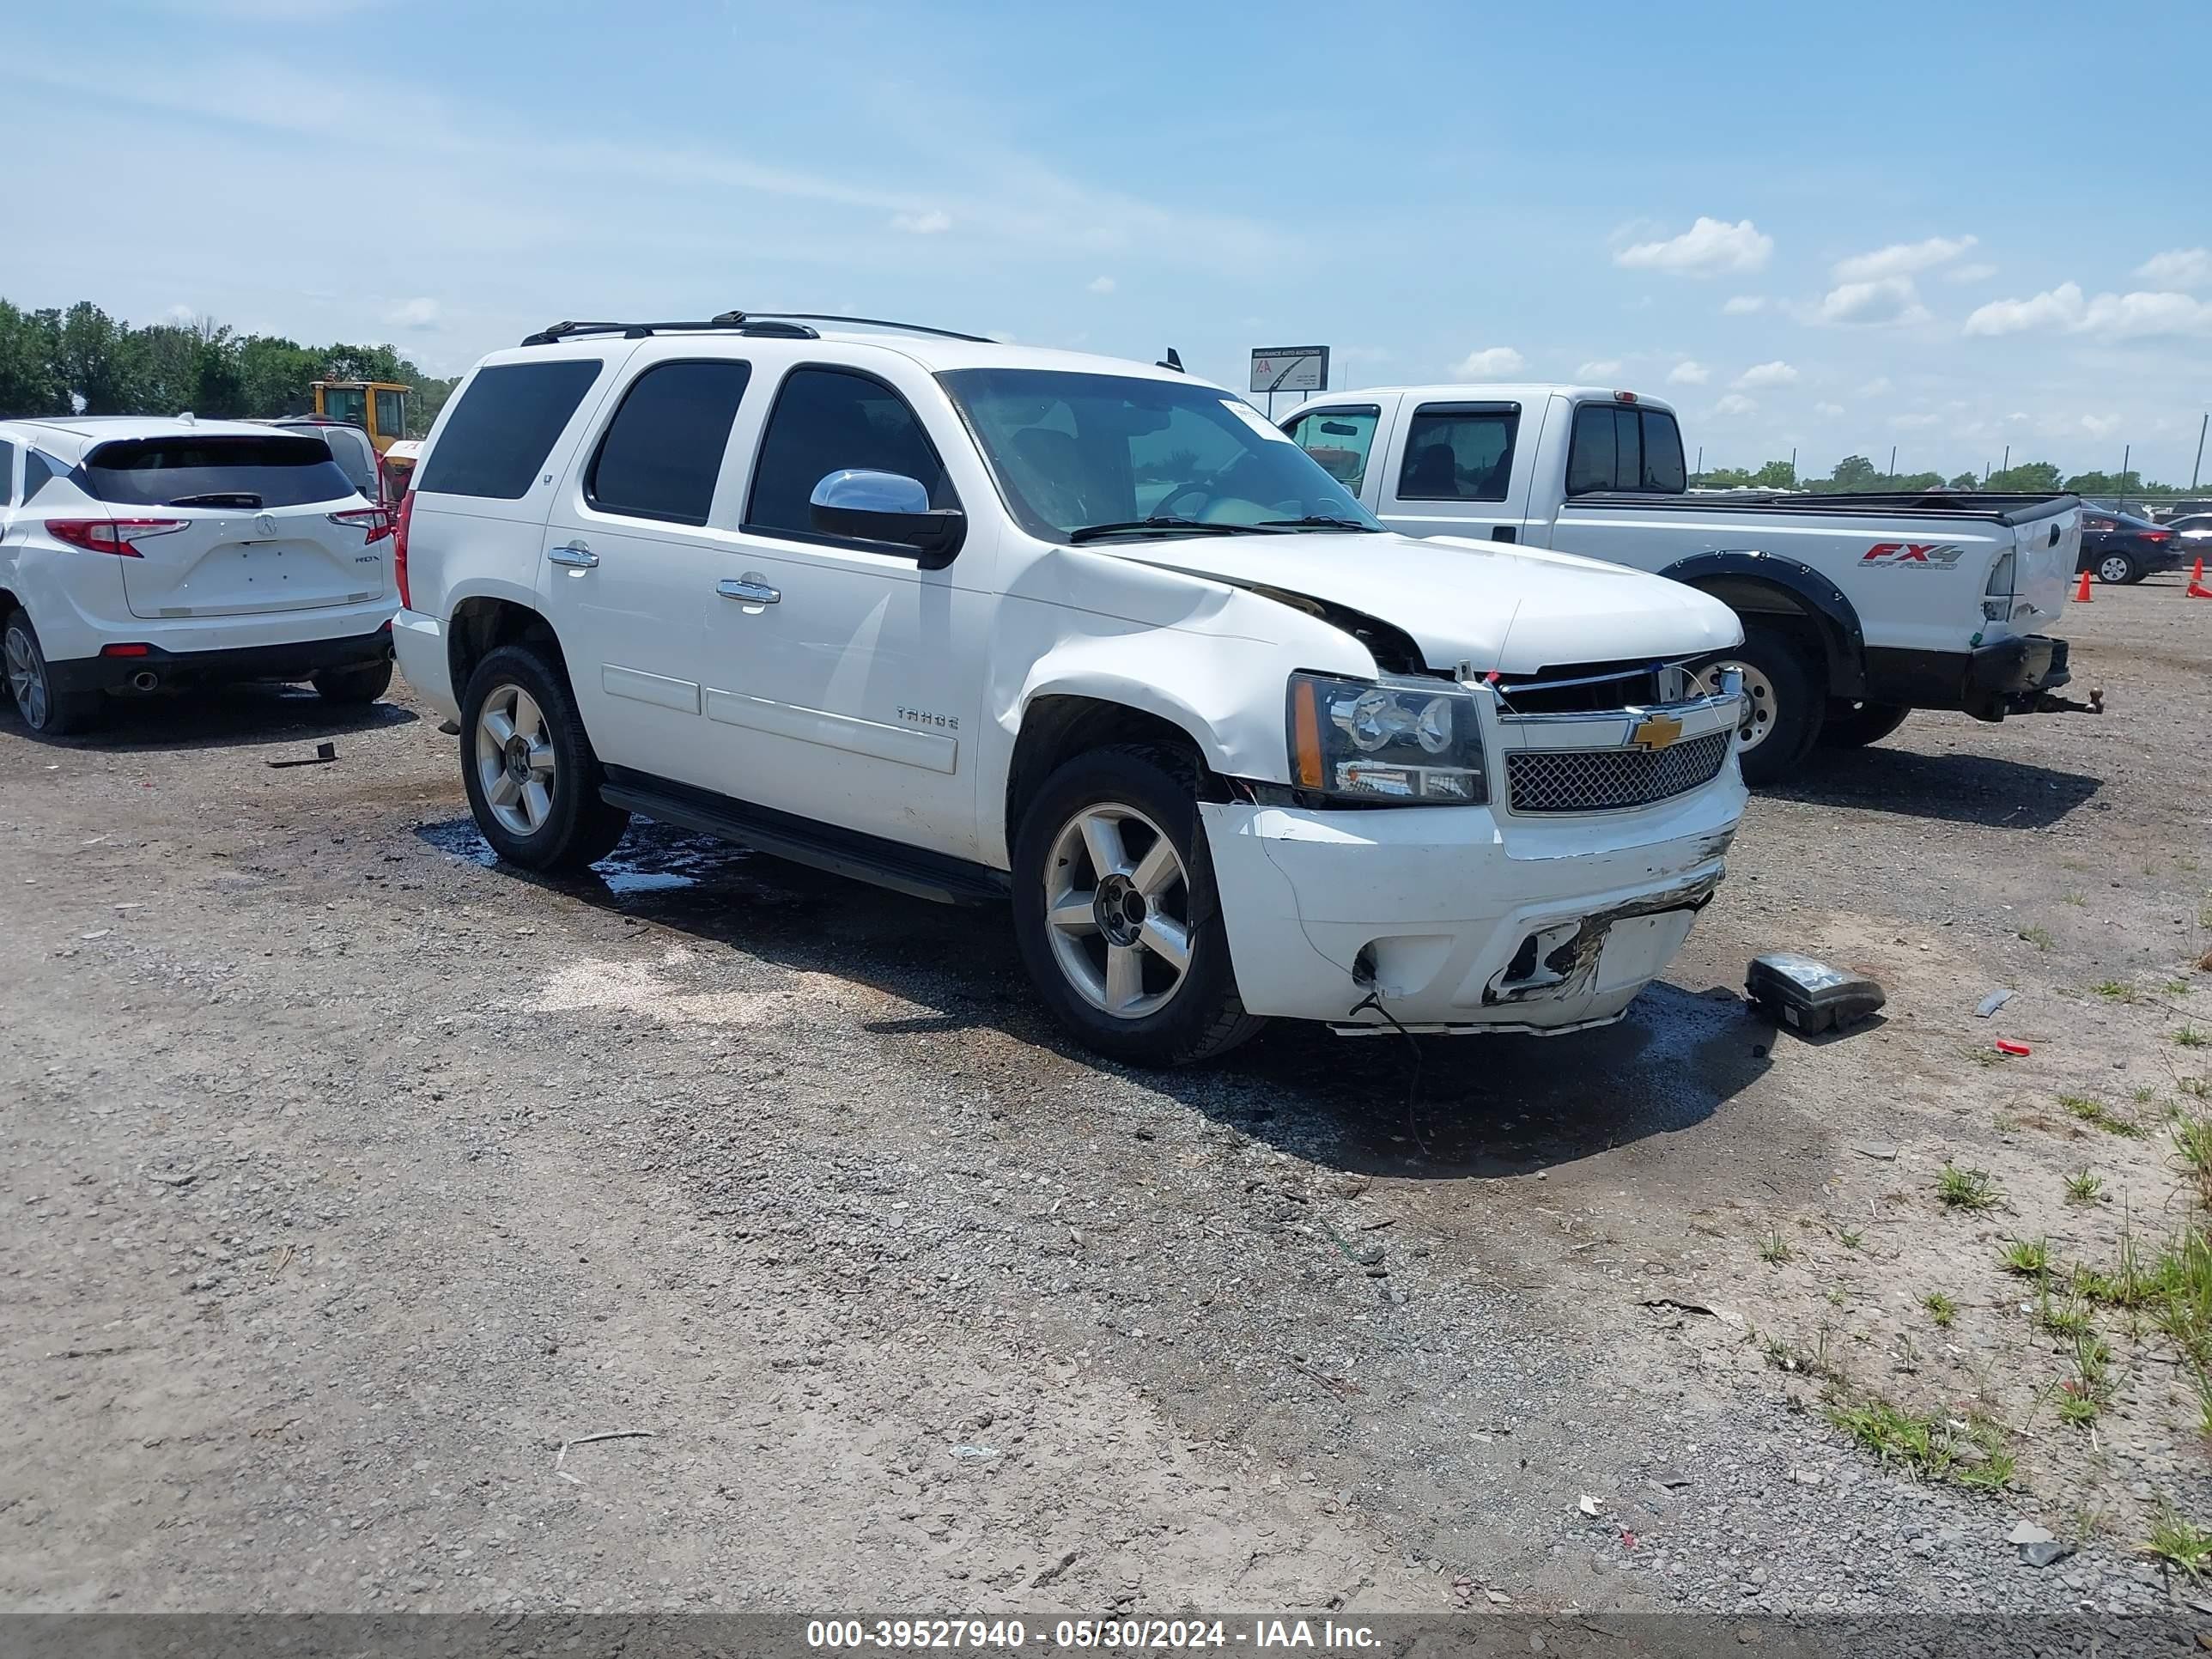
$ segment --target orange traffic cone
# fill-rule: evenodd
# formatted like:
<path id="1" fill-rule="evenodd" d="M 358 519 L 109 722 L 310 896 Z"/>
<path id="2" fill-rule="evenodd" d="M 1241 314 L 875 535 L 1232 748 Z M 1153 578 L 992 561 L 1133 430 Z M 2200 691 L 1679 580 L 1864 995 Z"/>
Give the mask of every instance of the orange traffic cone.
<path id="1" fill-rule="evenodd" d="M 2195 562 L 2185 592 L 2187 597 L 2199 599 L 2212 599 L 2212 588 L 2208 588 L 2204 584 L 2204 561 L 2200 557 Z"/>
<path id="2" fill-rule="evenodd" d="M 2081 574 L 2080 581 L 2074 597 L 2074 603 L 2091 603 L 2091 574 L 2085 569 Z"/>

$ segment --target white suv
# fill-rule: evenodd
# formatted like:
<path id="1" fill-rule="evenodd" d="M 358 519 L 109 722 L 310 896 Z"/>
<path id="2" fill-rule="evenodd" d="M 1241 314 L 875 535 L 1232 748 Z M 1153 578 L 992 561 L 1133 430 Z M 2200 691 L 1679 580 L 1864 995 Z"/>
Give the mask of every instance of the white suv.
<path id="1" fill-rule="evenodd" d="M 558 325 L 479 363 L 442 414 L 401 511 L 397 655 L 407 678 L 460 723 L 461 772 L 476 821 L 501 856 L 538 870 L 580 868 L 611 850 L 633 811 L 945 902 L 1009 900 L 1022 953 L 1044 1000 L 1087 1046 L 1139 1063 L 1181 1063 L 1223 1050 L 1275 1015 L 1363 1030 L 1565 1031 L 1613 1021 L 1669 960 L 1715 887 L 1745 799 L 1734 753 L 1739 698 L 1694 677 L 1741 635 L 1720 601 L 1648 574 L 1542 550 L 1413 541 L 1391 532 L 1243 400 L 1178 371 L 854 319 L 729 313 L 706 324 Z"/>
<path id="2" fill-rule="evenodd" d="M 44 736 L 79 731 L 96 719 L 107 697 L 253 679 L 312 680 L 325 699 L 368 702 L 383 695 L 391 676 L 391 620 L 397 598 L 390 568 L 392 514 L 357 493 L 320 437 L 249 424 L 177 418 L 88 417 L 0 422 L 0 648 L 8 687 L 26 724 Z"/>

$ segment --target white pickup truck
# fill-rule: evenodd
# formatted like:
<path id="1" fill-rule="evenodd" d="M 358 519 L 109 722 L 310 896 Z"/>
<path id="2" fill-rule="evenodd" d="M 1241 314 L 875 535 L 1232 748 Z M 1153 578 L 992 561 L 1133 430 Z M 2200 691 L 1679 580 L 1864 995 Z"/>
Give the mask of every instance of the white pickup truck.
<path id="1" fill-rule="evenodd" d="M 1691 584 L 1724 601 L 1742 618 L 1746 642 L 1727 665 L 1741 669 L 1747 699 L 1740 756 L 1749 782 L 1775 781 L 1797 770 L 1818 744 L 1863 745 L 1888 734 L 1915 708 L 1960 710 L 1992 722 L 2010 714 L 2084 708 L 2053 694 L 2069 681 L 2067 641 L 2034 631 L 2057 621 L 2075 572 L 2081 532 L 2078 501 L 2069 495 L 1811 495 L 1776 492 L 1687 493 L 1683 447 L 1674 410 L 1629 392 L 1553 385 L 1460 385 L 1385 388 L 1322 395 L 1291 410 L 1281 428 L 1391 528 L 1415 537 L 1547 548 L 1636 567 Z"/>

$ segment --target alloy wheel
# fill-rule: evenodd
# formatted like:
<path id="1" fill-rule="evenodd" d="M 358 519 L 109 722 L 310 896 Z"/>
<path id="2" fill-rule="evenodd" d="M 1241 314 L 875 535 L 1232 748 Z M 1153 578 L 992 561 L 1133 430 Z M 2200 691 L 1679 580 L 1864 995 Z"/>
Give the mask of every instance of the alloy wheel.
<path id="1" fill-rule="evenodd" d="M 512 682 L 501 682 L 484 700 L 475 735 L 477 775 L 485 801 L 501 826 L 520 837 L 532 835 L 544 824 L 551 812 L 558 764 L 543 712 L 530 694 Z"/>
<path id="2" fill-rule="evenodd" d="M 44 666 L 27 634 L 19 626 L 10 626 L 6 632 L 4 646 L 5 670 L 9 688 L 26 723 L 34 730 L 43 729 L 50 710 L 50 696 Z"/>
<path id="3" fill-rule="evenodd" d="M 1084 808 L 1071 817 L 1056 836 L 1043 872 L 1046 928 L 1054 958 L 1069 983 L 1091 1005 L 1116 1019 L 1135 1020 L 1156 1013 L 1172 1000 L 1185 981 L 1192 955 L 1189 876 L 1170 837 L 1146 816 L 1125 805 L 1103 801 Z"/>
<path id="4" fill-rule="evenodd" d="M 2099 568 L 2100 580 L 2107 584 L 2124 583 L 2133 570 L 2130 562 L 2118 555 L 2106 557 L 2100 563 Z"/>
<path id="5" fill-rule="evenodd" d="M 1776 709 L 1776 696 L 1772 681 L 1756 666 L 1747 662 L 1724 662 L 1710 666 L 1700 678 L 1700 688 L 1709 695 L 1718 695 L 1723 674 L 1732 670 L 1741 676 L 1744 707 L 1738 730 L 1739 752 L 1752 750 L 1764 742 L 1772 729 Z"/>

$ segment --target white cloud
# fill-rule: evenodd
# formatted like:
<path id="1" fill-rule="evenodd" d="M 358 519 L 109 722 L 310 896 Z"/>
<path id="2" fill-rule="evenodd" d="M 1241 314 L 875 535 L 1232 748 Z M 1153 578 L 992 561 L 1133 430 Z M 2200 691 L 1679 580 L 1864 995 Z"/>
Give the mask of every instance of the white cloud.
<path id="1" fill-rule="evenodd" d="M 2156 255 L 2137 268 L 2135 274 L 2163 287 L 2172 289 L 2189 289 L 2212 281 L 2212 251 L 2200 248 L 2171 250 Z"/>
<path id="2" fill-rule="evenodd" d="M 941 234 L 950 230 L 952 224 L 951 217 L 940 209 L 920 212 L 901 211 L 893 214 L 890 221 L 890 228 L 904 233 L 922 235 Z"/>
<path id="3" fill-rule="evenodd" d="M 1713 411 L 1716 416 L 1727 416 L 1749 414 L 1756 411 L 1759 406 L 1754 399 L 1735 393 L 1729 393 L 1723 397 L 1715 404 Z"/>
<path id="4" fill-rule="evenodd" d="M 2117 415 L 2102 416 L 2085 415 L 2081 417 L 2080 423 L 2083 430 L 2094 436 L 2108 436 L 2119 429 L 2122 418 Z"/>
<path id="5" fill-rule="evenodd" d="M 1763 295 L 1745 295 L 1732 296 L 1723 305 L 1722 311 L 1726 315 L 1744 315 L 1755 313 L 1764 310 L 1769 302 Z"/>
<path id="6" fill-rule="evenodd" d="M 1580 364 L 1576 372 L 1577 380 L 1587 382 L 1609 381 L 1619 377 L 1623 366 L 1620 360 L 1595 360 Z"/>
<path id="7" fill-rule="evenodd" d="M 1924 322 L 1929 314 L 1920 304 L 1913 283 L 1908 276 L 1894 276 L 1841 283 L 1826 294 L 1813 315 L 1815 321 L 1830 324 L 1877 326 Z"/>
<path id="8" fill-rule="evenodd" d="M 1858 388 L 1860 395 L 1869 398 L 1880 396 L 1890 390 L 1892 383 L 1887 376 L 1877 376 Z"/>
<path id="9" fill-rule="evenodd" d="M 440 325 L 441 307 L 434 299 L 416 296 L 388 307 L 384 313 L 384 320 L 392 327 L 431 331 Z"/>
<path id="10" fill-rule="evenodd" d="M 1838 283 L 1868 283 L 1887 278 L 1906 276 L 1949 262 L 1976 244 L 1977 238 L 1969 235 L 1954 239 L 1932 237 L 1916 243 L 1893 244 L 1881 249 L 1841 259 L 1832 268 L 1832 276 Z"/>
<path id="11" fill-rule="evenodd" d="M 180 325 L 189 325 L 195 321 L 196 314 L 191 307 L 180 302 L 168 307 L 166 315 L 172 322 Z"/>
<path id="12" fill-rule="evenodd" d="M 1943 417 L 1936 414 L 1925 412 L 1911 412 L 1894 415 L 1890 419 L 1889 424 L 1894 428 L 1905 430 L 1918 430 L 1934 427 L 1941 423 Z"/>
<path id="13" fill-rule="evenodd" d="M 1480 380 L 1515 374 L 1524 367 L 1525 360 L 1522 354 L 1511 347 L 1499 346 L 1474 350 L 1456 367 L 1458 374 L 1470 380 Z"/>
<path id="14" fill-rule="evenodd" d="M 1963 284 L 1985 281 L 1998 274 L 1998 266 L 1985 263 L 1972 263 L 1954 267 L 1942 273 L 1943 280 L 1948 283 Z"/>
<path id="15" fill-rule="evenodd" d="M 1843 416 L 1845 412 L 1844 406 L 1830 402 L 1819 402 L 1814 405 L 1814 412 L 1824 416 L 1832 418 Z"/>
<path id="16" fill-rule="evenodd" d="M 2086 298 L 2079 284 L 2069 282 L 2027 298 L 1995 301 L 1978 308 L 1967 317 L 1963 331 L 1969 336 L 2000 337 L 2016 333 L 2044 331 L 2085 334 L 2112 341 L 2179 337 L 2212 337 L 2212 303 L 2178 292 L 2106 293 Z"/>
<path id="17" fill-rule="evenodd" d="M 1669 373 L 1667 378 L 1669 384 L 1687 385 L 1703 385 L 1710 380 L 1711 370 L 1693 360 L 1686 359 L 1676 365 Z"/>
<path id="18" fill-rule="evenodd" d="M 1733 384 L 1740 390 L 1755 389 L 1794 384 L 1800 378 L 1798 371 L 1785 361 L 1775 360 L 1752 367 L 1738 376 Z"/>
<path id="19" fill-rule="evenodd" d="M 1086 286 L 1087 289 L 1093 294 L 1106 295 L 1113 293 L 1116 287 L 1115 280 L 1109 276 L 1101 275 L 1093 278 Z"/>
<path id="20" fill-rule="evenodd" d="M 1755 271 L 1764 267 L 1773 251 L 1773 238 L 1759 231 L 1748 218 L 1735 224 L 1701 216 L 1689 230 L 1674 238 L 1631 245 L 1614 252 L 1613 263 L 1625 268 L 1654 270 L 1680 275 L 1707 276 L 1737 271 Z"/>

